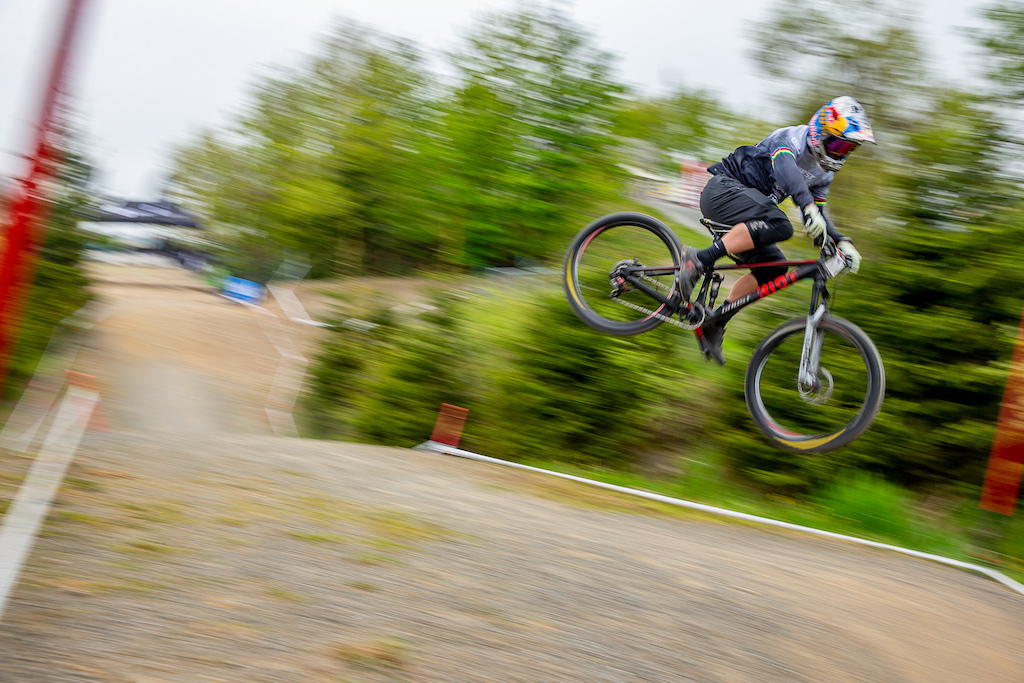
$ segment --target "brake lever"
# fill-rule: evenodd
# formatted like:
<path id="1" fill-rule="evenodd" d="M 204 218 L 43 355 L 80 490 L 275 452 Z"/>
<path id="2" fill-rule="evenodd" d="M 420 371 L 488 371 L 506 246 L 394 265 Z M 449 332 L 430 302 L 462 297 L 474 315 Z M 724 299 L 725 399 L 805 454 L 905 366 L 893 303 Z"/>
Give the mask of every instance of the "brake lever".
<path id="1" fill-rule="evenodd" d="M 837 244 L 831 237 L 830 235 L 826 234 L 823 239 L 823 242 L 820 248 L 822 256 L 826 258 L 830 258 L 841 252 L 839 252 Z"/>
<path id="2" fill-rule="evenodd" d="M 827 238 L 827 244 L 823 244 L 821 250 L 824 267 L 830 278 L 834 277 L 849 267 L 850 263 L 848 258 L 838 248 L 837 244 L 831 238 Z"/>

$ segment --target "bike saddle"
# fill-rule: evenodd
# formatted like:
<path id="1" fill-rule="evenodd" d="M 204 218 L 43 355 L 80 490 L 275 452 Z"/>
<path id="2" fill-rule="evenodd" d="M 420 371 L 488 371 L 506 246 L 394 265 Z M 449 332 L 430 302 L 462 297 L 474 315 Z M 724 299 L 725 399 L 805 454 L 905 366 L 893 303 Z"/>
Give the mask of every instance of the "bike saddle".
<path id="1" fill-rule="evenodd" d="M 699 222 L 707 228 L 708 228 L 714 238 L 718 238 L 730 231 L 733 226 L 721 223 L 702 217 Z"/>

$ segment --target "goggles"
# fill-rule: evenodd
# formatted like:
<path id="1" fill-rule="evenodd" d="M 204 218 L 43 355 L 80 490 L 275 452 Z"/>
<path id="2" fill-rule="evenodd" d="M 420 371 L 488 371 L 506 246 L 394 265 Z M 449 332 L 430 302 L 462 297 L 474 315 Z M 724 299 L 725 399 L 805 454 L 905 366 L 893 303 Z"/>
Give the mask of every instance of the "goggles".
<path id="1" fill-rule="evenodd" d="M 831 135 L 829 135 L 823 143 L 824 150 L 829 157 L 835 159 L 842 159 L 859 146 L 859 143 L 842 139 Z"/>

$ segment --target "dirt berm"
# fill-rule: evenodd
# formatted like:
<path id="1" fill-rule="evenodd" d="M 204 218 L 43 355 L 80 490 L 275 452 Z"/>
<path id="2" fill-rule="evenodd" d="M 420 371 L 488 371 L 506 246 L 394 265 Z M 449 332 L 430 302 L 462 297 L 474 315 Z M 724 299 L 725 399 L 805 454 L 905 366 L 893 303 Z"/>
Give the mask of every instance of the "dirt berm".
<path id="1" fill-rule="evenodd" d="M 649 508 L 642 501 L 539 475 L 409 450 L 275 437 L 261 412 L 281 357 L 249 310 L 200 290 L 185 272 L 172 269 L 99 266 L 104 284 L 100 293 L 112 308 L 75 367 L 98 378 L 110 432 L 89 431 L 0 626 L 0 682 L 102 681 L 123 683 L 295 681 L 552 682 L 952 682 L 1019 683 L 1024 680 L 1024 598 L 985 577 L 883 551 Z M 9 483 L 26 461 L 6 452 L 2 459 Z M 316 328 L 287 327 L 305 345 Z"/>

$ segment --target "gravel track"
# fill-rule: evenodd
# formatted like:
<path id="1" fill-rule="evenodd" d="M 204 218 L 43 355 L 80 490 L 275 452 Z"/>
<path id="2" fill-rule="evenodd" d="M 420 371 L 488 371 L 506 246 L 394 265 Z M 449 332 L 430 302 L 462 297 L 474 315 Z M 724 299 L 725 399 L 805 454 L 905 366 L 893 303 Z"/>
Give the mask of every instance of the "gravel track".
<path id="1" fill-rule="evenodd" d="M 383 681 L 617 682 L 974 681 L 1018 683 L 1024 679 L 1024 600 L 987 578 L 883 551 L 719 520 L 541 475 L 403 449 L 273 437 L 259 410 L 278 359 L 248 311 L 199 290 L 105 285 L 101 293 L 116 307 L 80 358 L 78 369 L 98 375 L 111 432 L 89 432 L 0 627 L 0 682 Z M 130 280 L 186 278 L 180 271 L 141 269 Z M 25 464 L 9 456 L 1 461 L 12 472 Z"/>

